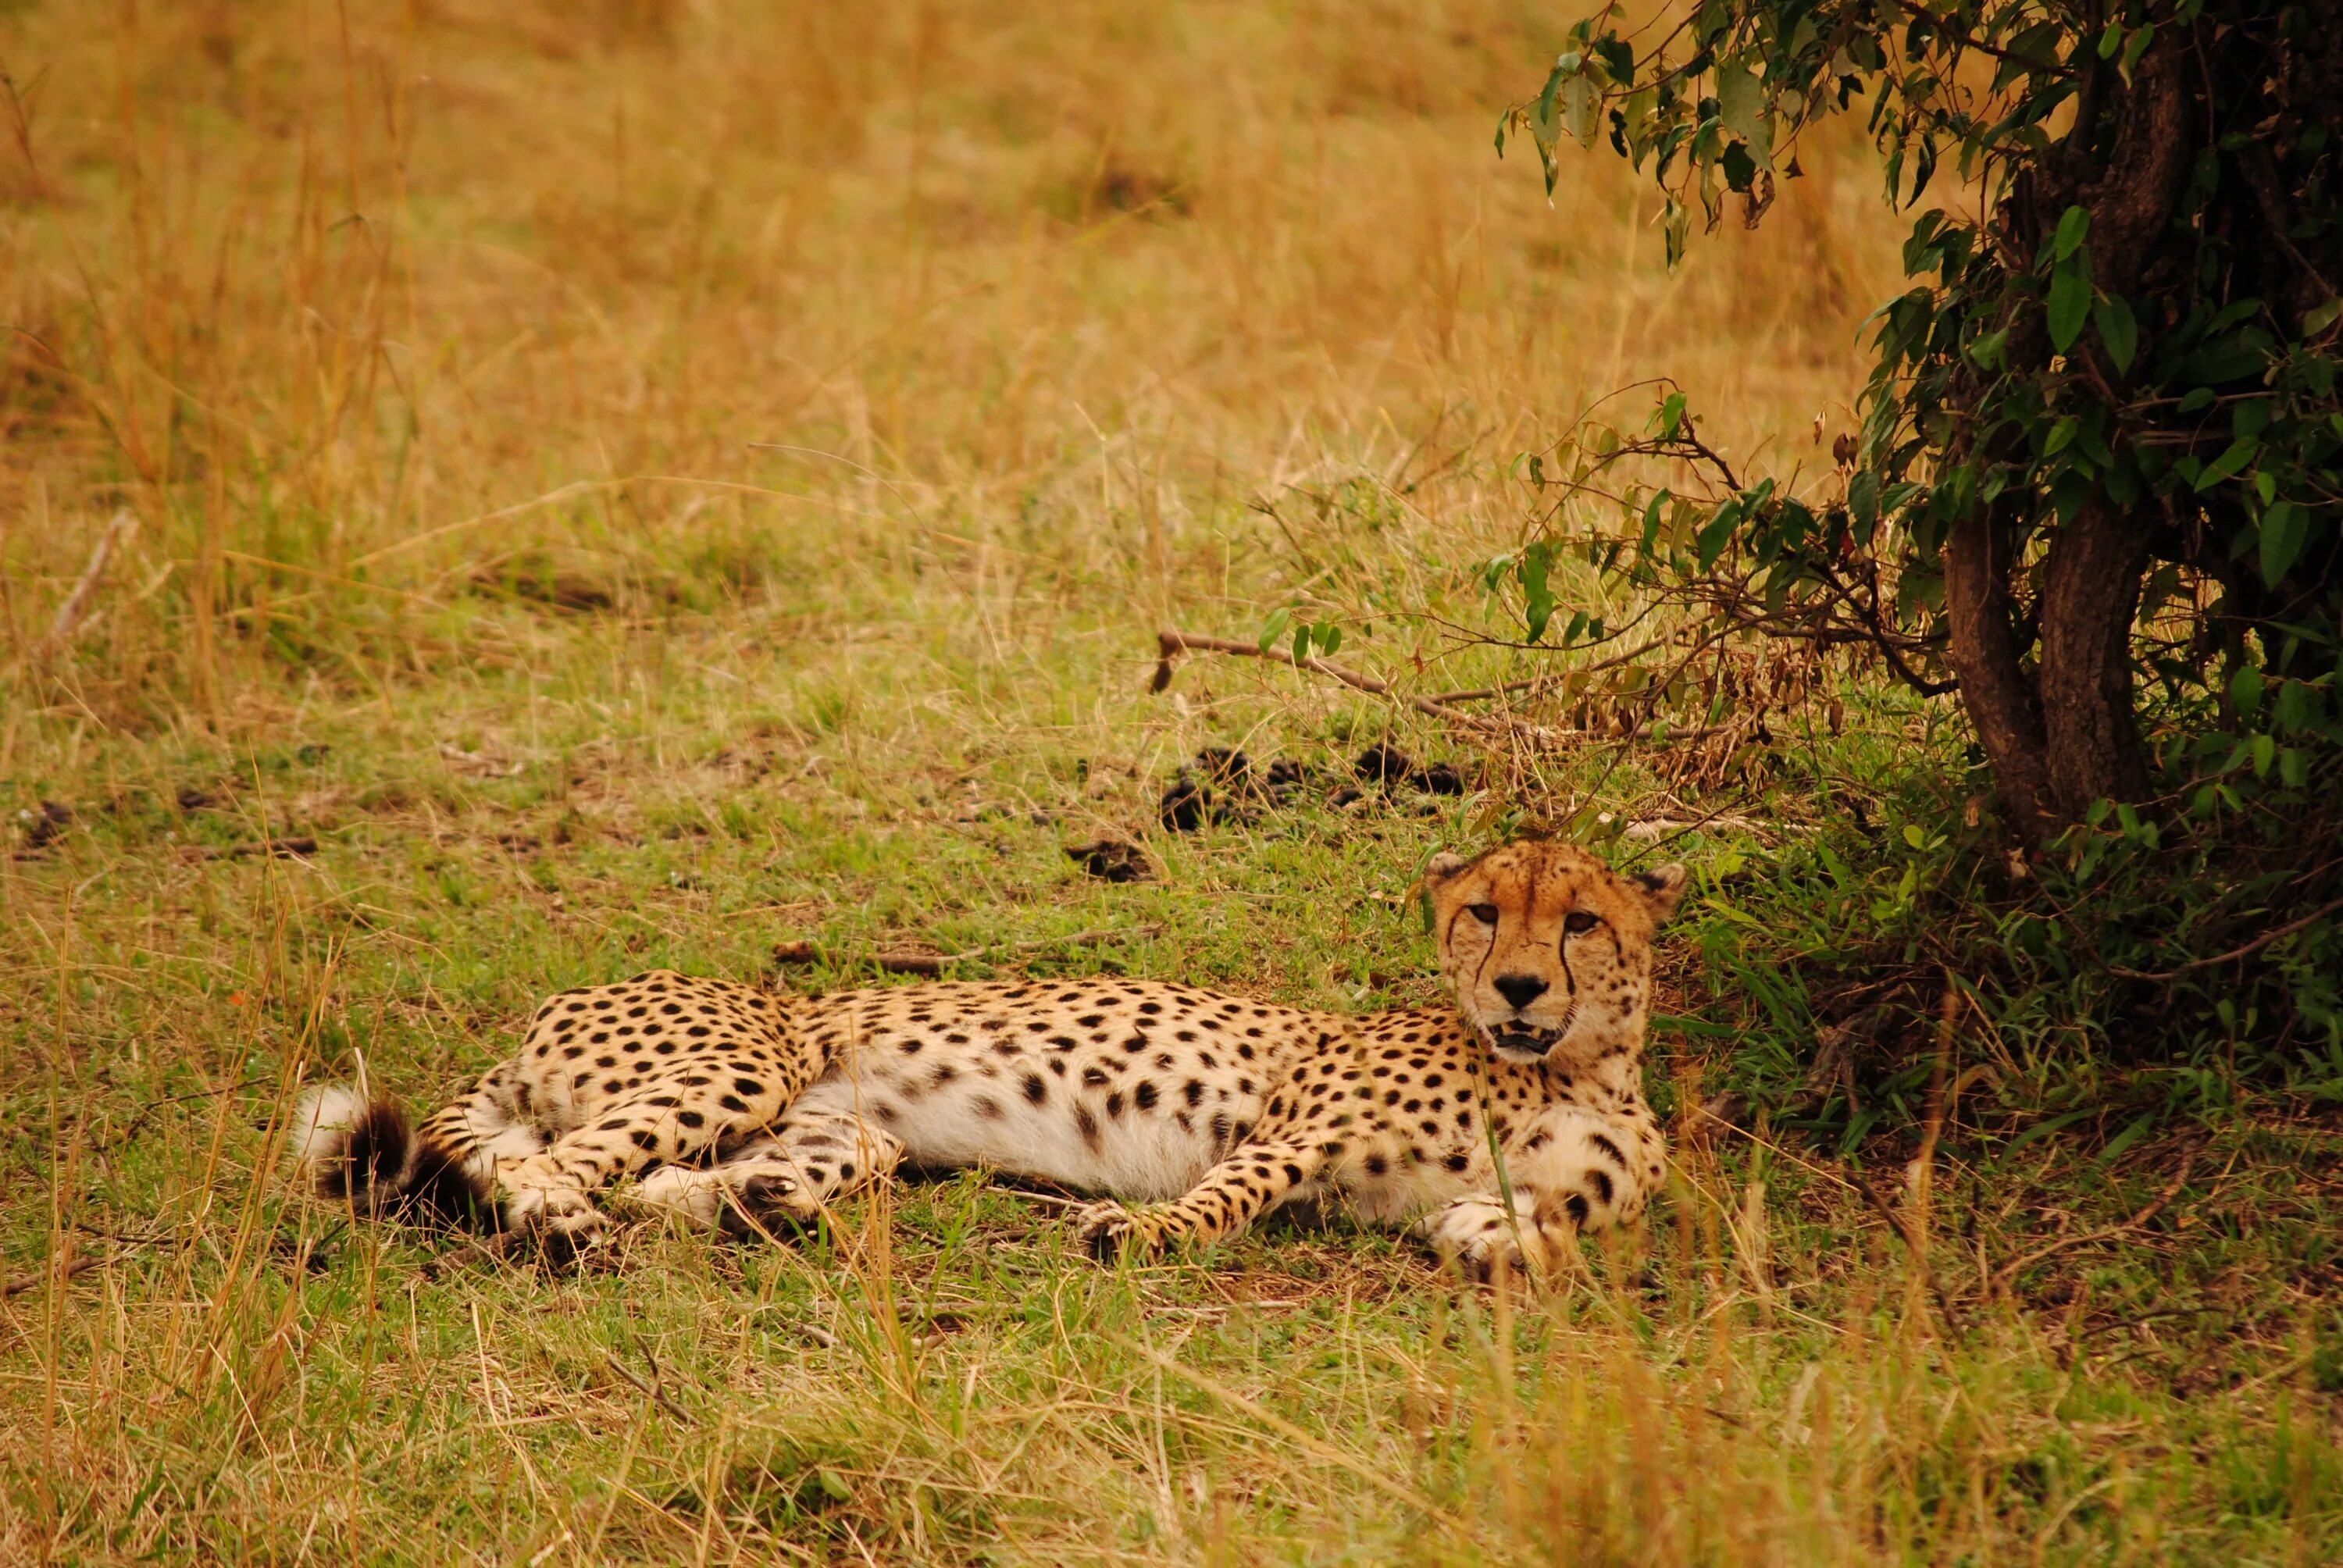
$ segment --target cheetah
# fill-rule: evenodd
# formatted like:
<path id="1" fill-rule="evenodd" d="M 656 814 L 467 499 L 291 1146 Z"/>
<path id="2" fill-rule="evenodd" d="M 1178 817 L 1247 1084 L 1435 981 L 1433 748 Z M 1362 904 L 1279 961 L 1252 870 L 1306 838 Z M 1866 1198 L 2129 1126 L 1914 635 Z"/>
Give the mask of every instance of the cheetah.
<path id="1" fill-rule="evenodd" d="M 1683 866 L 1624 876 L 1576 847 L 1526 841 L 1429 863 L 1423 879 L 1451 1006 L 1353 1016 L 1271 1005 L 1173 982 L 1100 979 L 927 983 L 786 999 L 731 982 L 658 971 L 550 997 L 533 1016 L 519 1052 L 412 1132 L 397 1106 L 341 1090 L 313 1091 L 301 1103 L 292 1163 L 313 1191 L 373 1211 L 400 1204 L 585 1248 L 606 1234 L 600 1191 L 700 1227 L 769 1235 L 817 1222 L 839 1200 L 909 1165 L 927 1169 L 981 1167 L 1096 1194 L 1072 1219 L 1077 1241 L 1102 1260 L 1212 1242 L 1298 1199 L 1330 1202 L 1373 1224 L 1407 1227 L 1474 1271 L 1551 1266 L 1583 1231 L 1636 1221 L 1663 1175 L 1665 1149 L 1640 1083 L 1654 932 L 1682 898 Z"/>

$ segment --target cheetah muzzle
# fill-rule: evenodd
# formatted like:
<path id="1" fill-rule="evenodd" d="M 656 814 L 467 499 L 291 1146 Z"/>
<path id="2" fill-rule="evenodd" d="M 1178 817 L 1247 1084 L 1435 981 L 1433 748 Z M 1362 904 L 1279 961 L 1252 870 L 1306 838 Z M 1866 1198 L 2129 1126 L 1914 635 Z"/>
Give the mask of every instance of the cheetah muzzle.
<path id="1" fill-rule="evenodd" d="M 982 1167 L 1099 1194 L 1070 1227 L 1079 1247 L 1102 1259 L 1150 1256 L 1235 1234 L 1274 1208 L 1306 1199 L 1373 1224 L 1409 1225 L 1470 1271 L 1558 1266 L 1584 1231 L 1637 1221 L 1663 1176 L 1665 1150 L 1640 1086 L 1654 932 L 1682 897 L 1682 867 L 1624 877 L 1576 848 L 1525 841 L 1425 868 L 1439 955 L 1453 1006 L 1352 1016 L 1281 1007 L 1178 984 L 1116 979 L 930 983 L 797 998 L 663 971 L 556 994 L 537 1009 L 517 1054 L 487 1071 L 469 1094 L 413 1127 L 395 1105 L 333 1088 L 303 1098 L 290 1159 L 312 1192 L 368 1212 L 402 1211 L 538 1236 L 560 1252 L 590 1250 L 608 1234 L 610 1204 L 744 1238 L 787 1237 L 825 1221 L 840 1200 L 888 1177 L 906 1160 L 924 1168 Z"/>

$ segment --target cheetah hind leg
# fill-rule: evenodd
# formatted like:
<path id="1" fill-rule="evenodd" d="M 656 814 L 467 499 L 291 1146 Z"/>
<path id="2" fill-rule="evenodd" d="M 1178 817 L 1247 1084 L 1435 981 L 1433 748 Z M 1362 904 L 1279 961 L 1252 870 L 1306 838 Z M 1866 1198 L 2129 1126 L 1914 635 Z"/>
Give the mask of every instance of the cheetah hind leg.
<path id="1" fill-rule="evenodd" d="M 817 1090 L 792 1107 L 771 1131 L 709 1168 L 667 1166 L 648 1174 L 630 1191 L 634 1202 L 676 1215 L 697 1229 L 717 1227 L 736 1239 L 786 1236 L 809 1229 L 831 1204 L 890 1175 L 904 1155 L 901 1141 L 855 1114 L 850 1106 L 826 1103 Z"/>
<path id="2" fill-rule="evenodd" d="M 540 1152 L 515 1161 L 498 1161 L 501 1223 L 508 1229 L 535 1232 L 557 1251 L 578 1251 L 598 1245 L 607 1236 L 608 1221 L 593 1195 L 614 1181 L 688 1168 L 728 1141 L 755 1135 L 784 1103 L 784 1085 L 775 1083 L 710 1103 L 714 1111 L 678 1105 L 678 1096 L 658 1085 L 598 1107 L 594 1121 L 563 1134 Z"/>

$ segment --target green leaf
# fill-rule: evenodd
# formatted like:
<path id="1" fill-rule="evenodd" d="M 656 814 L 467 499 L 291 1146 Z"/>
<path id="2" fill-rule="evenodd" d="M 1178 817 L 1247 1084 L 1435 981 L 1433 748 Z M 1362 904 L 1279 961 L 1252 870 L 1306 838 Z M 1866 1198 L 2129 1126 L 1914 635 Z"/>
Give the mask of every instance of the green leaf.
<path id="1" fill-rule="evenodd" d="M 2251 665 L 2243 665 L 2236 671 L 2229 681 L 2229 696 L 2232 706 L 2239 715 L 2249 718 L 2259 709 L 2267 683 L 2259 668 Z"/>
<path id="2" fill-rule="evenodd" d="M 1294 629 L 1292 652 L 1295 664 L 1302 664 L 1309 658 L 1312 640 L 1312 628 L 1308 623 L 1304 623 Z"/>
<path id="3" fill-rule="evenodd" d="M 2331 297 L 2326 301 L 2306 311 L 2302 318 L 2302 333 L 2305 337 L 2315 337 L 2324 332 L 2337 321 L 2338 316 L 2343 316 L 2343 297 Z"/>
<path id="4" fill-rule="evenodd" d="M 2254 735 L 2251 741 L 2251 750 L 2254 770 L 2258 778 L 2266 778 L 2276 758 L 2277 747 L 2275 738 L 2267 733 Z"/>
<path id="5" fill-rule="evenodd" d="M 1719 121 L 1724 129 L 1746 143 L 1752 157 L 1760 167 L 1772 167 L 1773 125 L 1765 112 L 1766 93 L 1764 82 L 1738 64 L 1721 65 L 1715 75 Z"/>
<path id="6" fill-rule="evenodd" d="M 2261 443 L 2257 437 L 2239 437 L 2212 463 L 2204 468 L 2193 484 L 2196 492 L 2200 494 L 2243 470 L 2259 450 Z"/>
<path id="7" fill-rule="evenodd" d="M 2137 354 L 2138 339 L 2137 325 L 2127 304 L 2120 296 L 2101 295 L 2094 301 L 2093 320 L 2112 363 L 2119 375 L 2127 372 Z"/>
<path id="8" fill-rule="evenodd" d="M 2309 514 L 2307 508 L 2294 502 L 2278 502 L 2268 508 L 2258 528 L 2259 568 L 2267 585 L 2275 589 L 2301 555 L 2309 532 Z"/>
<path id="9" fill-rule="evenodd" d="M 2261 376 L 2268 367 L 2272 345 L 2265 333 L 2250 329 L 2211 336 L 2177 367 L 2177 377 L 2187 383 L 2218 386 Z"/>
<path id="10" fill-rule="evenodd" d="M 2087 251 L 2061 262 L 2052 278 L 2047 298 L 2047 324 L 2055 350 L 2062 354 L 2067 352 L 2078 336 L 2092 307 L 2092 293 Z"/>
<path id="11" fill-rule="evenodd" d="M 1525 627 L 1527 642 L 1537 643 L 1544 637 L 1557 603 L 1549 585 L 1552 546 L 1541 541 L 1523 551 L 1519 571 L 1525 595 Z"/>
<path id="12" fill-rule="evenodd" d="M 2151 1111 L 2134 1120 L 2106 1144 L 2092 1163 L 2104 1166 L 2111 1163 L 2149 1130 L 2153 1127 L 2157 1120 L 2157 1114 Z"/>
<path id="13" fill-rule="evenodd" d="M 1596 108 L 1599 95 L 1593 81 L 1584 75 L 1571 76 L 1561 93 L 1561 122 L 1564 129 L 1584 147 L 1593 147 L 1597 126 Z"/>
<path id="14" fill-rule="evenodd" d="M 1995 1164 L 2002 1164 L 2036 1141 L 2087 1117 L 2100 1113 L 2097 1107 L 2086 1107 L 2035 1124 L 2018 1136 L 1996 1157 Z"/>
<path id="15" fill-rule="evenodd" d="M 2153 23 L 2143 25 L 2129 36 L 2123 52 L 2119 68 L 2127 80 L 2154 37 L 2157 30 Z"/>
<path id="16" fill-rule="evenodd" d="M 1330 656 L 1338 651 L 1342 642 L 1343 633 L 1340 626 L 1329 624 L 1318 628 L 1315 638 L 1322 653 Z"/>
<path id="17" fill-rule="evenodd" d="M 1292 618 L 1292 611 L 1291 608 L 1280 608 L 1269 617 L 1260 636 L 1260 646 L 1264 654 L 1280 640 Z"/>
<path id="18" fill-rule="evenodd" d="M 2062 263 L 2067 260 L 2081 247 L 2087 236 L 2091 216 L 2087 209 L 2079 206 L 2070 206 L 2063 212 L 2056 235 L 2054 252 L 2055 259 Z"/>
<path id="19" fill-rule="evenodd" d="M 2177 412 L 2183 415 L 2197 412 L 2210 406 L 2215 400 L 2217 395 L 2212 387 L 2200 386 L 2194 388 L 2184 396 L 2177 406 Z"/>
<path id="20" fill-rule="evenodd" d="M 1693 542 L 1693 548 L 1699 557 L 1701 570 L 1705 571 L 1716 564 L 1716 558 L 1724 554 L 1725 541 L 1733 537 L 1734 527 L 1741 521 L 1741 508 L 1737 502 L 1728 501 L 1716 509 L 1716 514 Z"/>

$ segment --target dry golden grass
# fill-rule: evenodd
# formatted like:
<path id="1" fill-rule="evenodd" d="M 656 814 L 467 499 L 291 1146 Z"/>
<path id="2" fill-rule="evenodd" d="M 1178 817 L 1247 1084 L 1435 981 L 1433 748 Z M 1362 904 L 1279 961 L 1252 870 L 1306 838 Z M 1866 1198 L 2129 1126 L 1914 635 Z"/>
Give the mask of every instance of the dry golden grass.
<path id="1" fill-rule="evenodd" d="M 1495 112 L 1533 74 L 1554 22 L 1533 9 L 1465 0 L 1441 6 L 726 6 L 645 4 L 357 5 L 36 6 L 10 19 L 5 45 L 21 113 L 0 278 L 8 321 L 8 627 L 19 678 L 106 521 L 126 508 L 142 527 L 65 673 L 73 698 L 107 723 L 159 723 L 185 706 L 234 730 L 276 644 L 335 643 L 340 688 L 395 676 L 424 600 L 536 549 L 648 578 L 689 559 L 749 575 L 776 531 L 827 561 L 913 549 L 959 575 L 1034 550 L 1106 591 L 1094 608 L 1252 620 L 1265 589 L 1355 600 L 1374 584 L 1267 577 L 1281 533 L 1243 504 L 1360 476 L 1399 484 L 1439 566 L 1520 527 L 1506 460 L 1555 437 L 1586 400 L 1662 369 L 1685 381 L 1727 450 L 1807 454 L 1816 417 L 1842 428 L 1858 366 L 1852 327 L 1888 285 L 1894 235 L 1862 158 L 1818 151 L 1761 236 L 1725 235 L 1670 279 L 1627 172 L 1590 156 L 1547 207 L 1532 166 L 1491 153 Z M 337 635 L 360 604 L 382 637 Z"/>
<path id="2" fill-rule="evenodd" d="M 1418 717 L 1246 663 L 1190 665 L 1168 697 L 1145 694 L 1158 625 L 1247 636 L 1280 605 L 1345 620 L 1359 660 L 1426 690 L 1510 671 L 1412 612 L 1493 625 L 1471 566 L 1521 540 L 1527 498 L 1507 467 L 1621 383 L 1676 376 L 1726 451 L 1786 470 L 1846 422 L 1860 316 L 1893 284 L 1896 234 L 1859 151 L 1815 147 L 1760 235 L 1722 234 L 1671 279 L 1628 175 L 1589 157 L 1546 206 L 1534 167 L 1491 153 L 1497 109 L 1532 84 L 1565 15 L 1490 3 L 751 5 L 725 0 L 30 3 L 0 15 L 17 138 L 1 165 L 0 806 L 73 814 L 16 830 L 0 879 L 0 1562 L 1544 1562 L 1595 1563 L 2315 1560 L 2338 1542 L 2336 1443 L 2318 1319 L 2332 1129 L 2244 1129 L 2137 1252 L 2077 1246 L 1949 1329 L 1841 1176 L 1798 1158 L 1694 1149 L 1654 1243 L 1540 1301 L 1464 1292 L 1387 1238 L 1278 1232 L 1156 1269 L 1103 1272 L 1062 1251 L 1052 1210 L 970 1178 L 880 1195 L 799 1252 L 635 1230 L 608 1271 L 505 1269 L 290 1198 L 266 1174 L 291 1086 L 357 1071 L 419 1101 L 479 1070 L 543 990 L 661 962 L 753 977 L 782 937 L 850 956 L 916 940 L 990 968 L 1174 975 L 1348 1008 L 1429 999 L 1434 987 L 1402 893 L 1420 859 L 1571 785 L 1568 759 L 1503 758 L 1520 791 L 1344 815 L 1306 807 L 1214 833 L 1151 839 L 1159 880 L 1113 889 L 1073 872 L 1063 842 L 1145 826 L 1169 768 L 1209 741 L 1328 760 L 1372 735 L 1453 749 Z M 2153 1140 L 2079 1187 L 2057 1187 L 2054 1144 L 1989 1173 L 1946 1154 L 1943 1271 L 2125 1217 L 2164 1183 Z M 236 853 L 288 833 L 318 840 L 301 860 Z M 51 631 L 121 517 L 69 632 Z M 1888 715 L 1884 746 L 1934 734 L 1924 716 Z"/>

